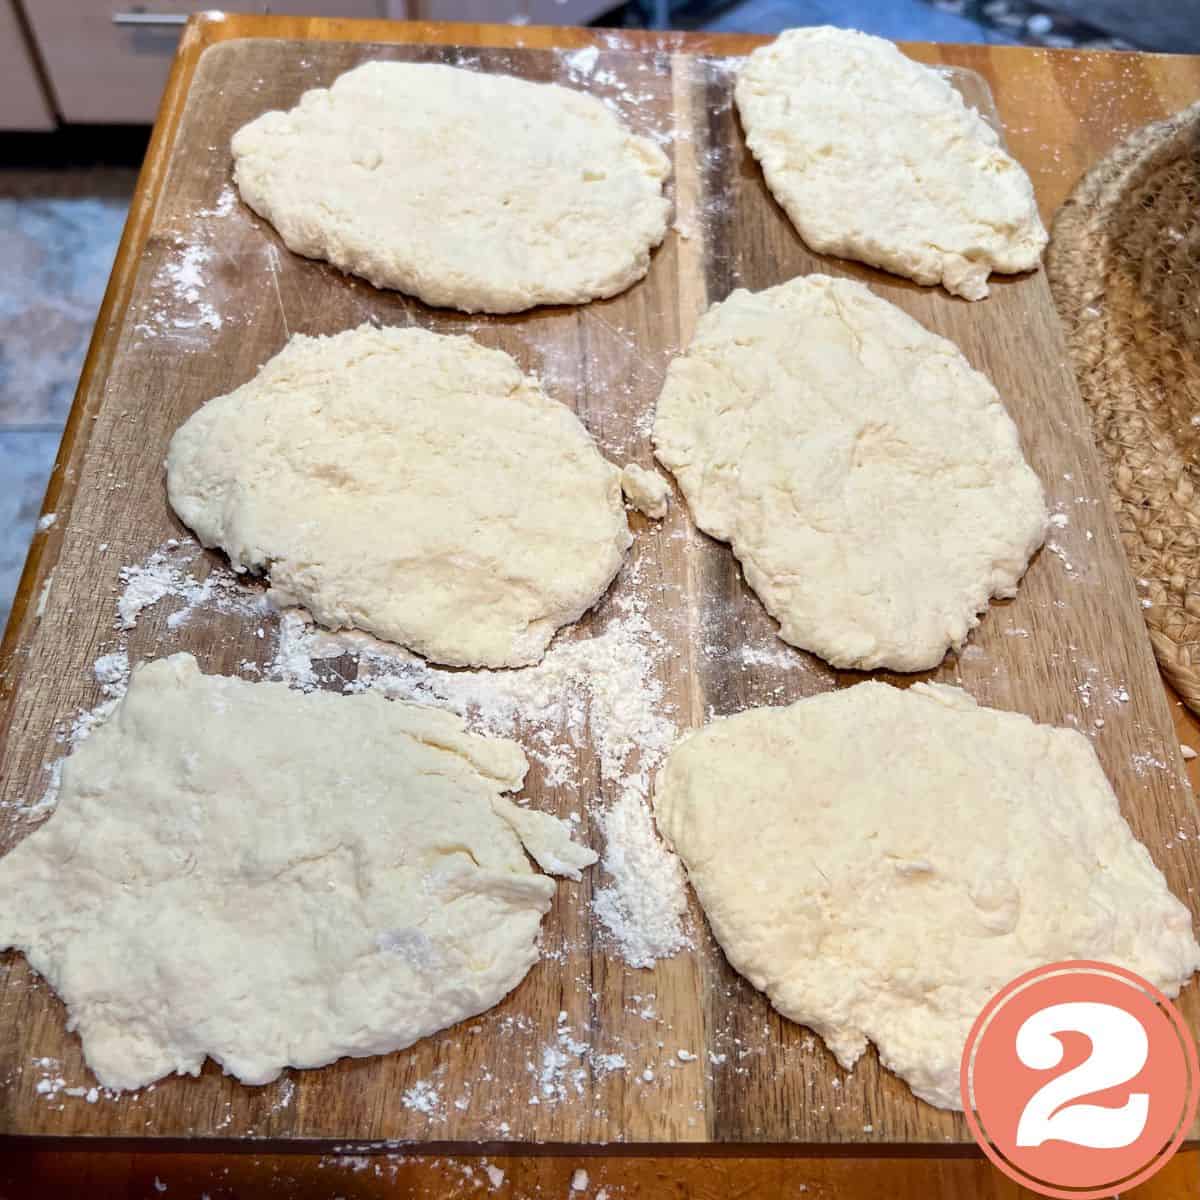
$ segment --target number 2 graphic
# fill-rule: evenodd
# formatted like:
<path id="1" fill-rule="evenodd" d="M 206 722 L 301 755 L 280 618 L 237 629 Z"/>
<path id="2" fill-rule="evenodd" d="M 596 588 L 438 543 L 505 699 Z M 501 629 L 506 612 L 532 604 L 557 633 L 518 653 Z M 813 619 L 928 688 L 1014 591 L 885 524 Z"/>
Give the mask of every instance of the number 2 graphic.
<path id="1" fill-rule="evenodd" d="M 1081 1001 L 1050 1005 L 1027 1018 L 1016 1033 L 1016 1055 L 1027 1068 L 1044 1071 L 1056 1067 L 1063 1059 L 1063 1047 L 1056 1033 L 1079 1032 L 1091 1040 L 1091 1052 L 1085 1062 L 1044 1084 L 1027 1102 L 1019 1118 L 1016 1145 L 1034 1147 L 1053 1139 L 1088 1148 L 1113 1149 L 1131 1146 L 1145 1129 L 1149 1113 L 1149 1094 L 1142 1092 L 1131 1093 L 1123 1107 L 1108 1107 L 1077 1102 L 1080 1098 L 1133 1080 L 1146 1063 L 1149 1045 L 1146 1030 L 1136 1017 L 1118 1007 L 1102 1003 Z"/>

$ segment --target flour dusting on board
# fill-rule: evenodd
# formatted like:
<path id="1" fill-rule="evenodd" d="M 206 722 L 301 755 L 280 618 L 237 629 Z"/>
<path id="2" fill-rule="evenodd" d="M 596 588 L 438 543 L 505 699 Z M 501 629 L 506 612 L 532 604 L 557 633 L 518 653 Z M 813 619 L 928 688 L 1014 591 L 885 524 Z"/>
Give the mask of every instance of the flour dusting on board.
<path id="1" fill-rule="evenodd" d="M 187 622 L 198 607 L 211 607 L 221 612 L 249 615 L 269 611 L 264 594 L 247 589 L 231 570 L 213 565 L 203 579 L 197 577 L 190 568 L 201 555 L 200 547 L 191 538 L 182 540 L 172 539 L 141 562 L 122 569 L 120 576 L 124 589 L 117 602 L 116 628 L 124 632 L 134 628 L 141 612 L 167 598 L 179 602 L 167 619 L 168 628 L 175 629 Z"/>
<path id="2" fill-rule="evenodd" d="M 185 334 L 205 329 L 216 332 L 222 328 L 223 320 L 216 308 L 207 298 L 209 266 L 213 251 L 207 244 L 194 243 L 177 247 L 158 269 L 151 286 L 161 299 L 144 314 L 136 329 L 144 335 Z"/>
<path id="3" fill-rule="evenodd" d="M 556 51 L 566 72 L 566 86 L 584 88 L 642 134 L 665 146 L 671 142 L 671 132 L 655 127 L 643 127 L 638 118 L 661 96 L 663 73 L 657 69 L 652 57 L 646 55 L 624 58 L 620 72 L 602 64 L 598 47 L 593 45 L 572 51 Z"/>
<path id="4" fill-rule="evenodd" d="M 182 236 L 170 246 L 156 270 L 149 287 L 150 298 L 138 312 L 134 331 L 143 338 L 170 337 L 181 346 L 195 345 L 199 348 L 208 345 L 211 334 L 222 330 L 225 321 L 213 296 L 213 279 L 216 251 L 223 241 L 221 226 L 236 211 L 236 194 L 227 182 L 212 206 L 196 211 L 185 240 Z"/>

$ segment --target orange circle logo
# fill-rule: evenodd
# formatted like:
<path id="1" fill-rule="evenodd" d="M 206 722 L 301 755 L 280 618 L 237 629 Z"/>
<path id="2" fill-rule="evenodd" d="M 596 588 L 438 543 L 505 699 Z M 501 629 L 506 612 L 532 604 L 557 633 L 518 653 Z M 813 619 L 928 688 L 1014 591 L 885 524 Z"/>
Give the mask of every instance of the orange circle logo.
<path id="1" fill-rule="evenodd" d="M 1031 971 L 1004 987 L 985 1007 L 968 1036 L 961 1064 L 962 1102 L 971 1131 L 985 1154 L 1008 1176 L 1041 1195 L 1074 1200 L 1098 1200 L 1141 1183 L 1162 1167 L 1178 1149 L 1196 1116 L 1200 1077 L 1196 1046 L 1176 1007 L 1158 990 L 1133 972 L 1099 962 L 1065 961 Z"/>

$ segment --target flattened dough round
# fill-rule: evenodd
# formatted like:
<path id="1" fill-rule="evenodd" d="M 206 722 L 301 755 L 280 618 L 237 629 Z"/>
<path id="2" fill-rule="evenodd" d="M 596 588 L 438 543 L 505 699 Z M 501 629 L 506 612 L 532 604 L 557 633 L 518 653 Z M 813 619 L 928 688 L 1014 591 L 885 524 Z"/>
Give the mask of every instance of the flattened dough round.
<path id="1" fill-rule="evenodd" d="M 739 75 L 735 95 L 749 147 L 762 166 L 767 185 L 806 243 L 815 251 L 856 259 L 975 300 L 987 296 L 989 272 L 1017 272 L 1035 269 L 1048 239 L 1026 171 L 1001 148 L 994 130 L 940 74 L 907 58 L 889 41 L 852 31 L 817 27 L 785 31 L 776 41 L 753 52 Z"/>
<path id="2" fill-rule="evenodd" d="M 671 363 L 653 425 L 656 456 L 676 474 L 699 528 L 731 544 L 749 583 L 781 626 L 779 636 L 840 668 L 919 670 L 934 666 L 973 629 L 990 596 L 1011 596 L 1046 529 L 1042 486 L 1022 457 L 1017 431 L 988 379 L 971 368 L 958 349 L 858 283 L 814 274 L 762 292 L 738 291 L 706 313 L 686 354 Z"/>
<path id="3" fill-rule="evenodd" d="M 431 305 L 500 313 L 520 311 L 539 304 L 574 304 L 618 293 L 646 274 L 651 250 L 664 238 L 670 205 L 662 193 L 670 162 L 654 143 L 631 133 L 600 100 L 568 88 L 433 64 L 371 62 L 340 76 L 331 88 L 308 91 L 292 111 L 270 111 L 237 131 L 232 142 L 237 187 L 246 203 L 275 226 L 289 249 L 366 278 L 376 286 L 400 289 Z"/>
<path id="4" fill-rule="evenodd" d="M 1078 732 L 1036 724 L 1021 715 L 982 708 L 960 689 L 921 683 L 905 691 L 872 681 L 780 708 L 761 708 L 716 721 L 679 742 L 656 779 L 658 827 L 681 855 L 713 931 L 732 965 L 760 989 L 782 1014 L 817 1031 L 846 1070 L 873 1041 L 884 1065 L 902 1077 L 919 1097 L 939 1107 L 959 1108 L 959 1061 L 970 1026 L 993 993 L 1024 971 L 1058 960 L 1085 958 L 1132 968 L 1173 997 L 1200 965 L 1191 917 L 1127 826 L 1090 742 Z"/>
<path id="5" fill-rule="evenodd" d="M 568 408 L 546 396 L 535 378 L 525 376 L 511 357 L 462 337 L 367 325 L 329 338 L 296 335 L 248 384 L 207 403 L 174 434 L 166 460 L 170 504 L 206 546 L 225 549 L 235 569 L 268 572 L 278 601 L 303 605 L 327 628 L 358 628 L 450 665 L 515 666 L 539 661 L 556 629 L 579 618 L 609 586 L 631 541 L 622 501 L 619 470 L 601 456 L 581 422 Z"/>
<path id="6" fill-rule="evenodd" d="M 536 938 L 555 886 L 530 868 L 510 814 L 562 825 L 547 814 L 526 813 L 500 795 L 520 787 L 528 764 L 515 742 L 473 735 L 450 713 L 363 694 L 299 693 L 281 685 L 202 675 L 191 655 L 179 654 L 138 668 L 118 710 L 64 763 L 58 810 L 0 862 L 0 947 L 19 947 L 65 1001 L 92 1070 L 104 1086 L 135 1089 L 171 1072 L 198 1074 L 207 1054 L 245 1083 L 266 1084 L 288 1066 L 319 1067 L 340 1057 L 389 1053 L 494 1005 L 521 980 L 537 958 Z M 595 860 L 590 851 L 557 846 L 576 867 Z"/>

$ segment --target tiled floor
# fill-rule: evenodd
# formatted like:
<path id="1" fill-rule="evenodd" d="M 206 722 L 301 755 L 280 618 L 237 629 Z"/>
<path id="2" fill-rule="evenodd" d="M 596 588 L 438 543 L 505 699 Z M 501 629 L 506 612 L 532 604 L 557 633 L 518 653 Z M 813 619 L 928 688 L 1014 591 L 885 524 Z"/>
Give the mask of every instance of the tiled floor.
<path id="1" fill-rule="evenodd" d="M 60 439 L 60 430 L 41 431 L 0 426 L 0 477 L 3 481 L 0 496 L 0 628 L 7 619 L 10 600 L 17 586 L 28 546 L 37 519 L 46 485 Z"/>
<path id="2" fill-rule="evenodd" d="M 0 630 L 4 625 L 40 507 L 50 471 L 122 227 L 135 176 L 133 170 L 101 168 L 49 170 L 0 169 L 0 258 L 6 269 L 0 276 Z"/>

